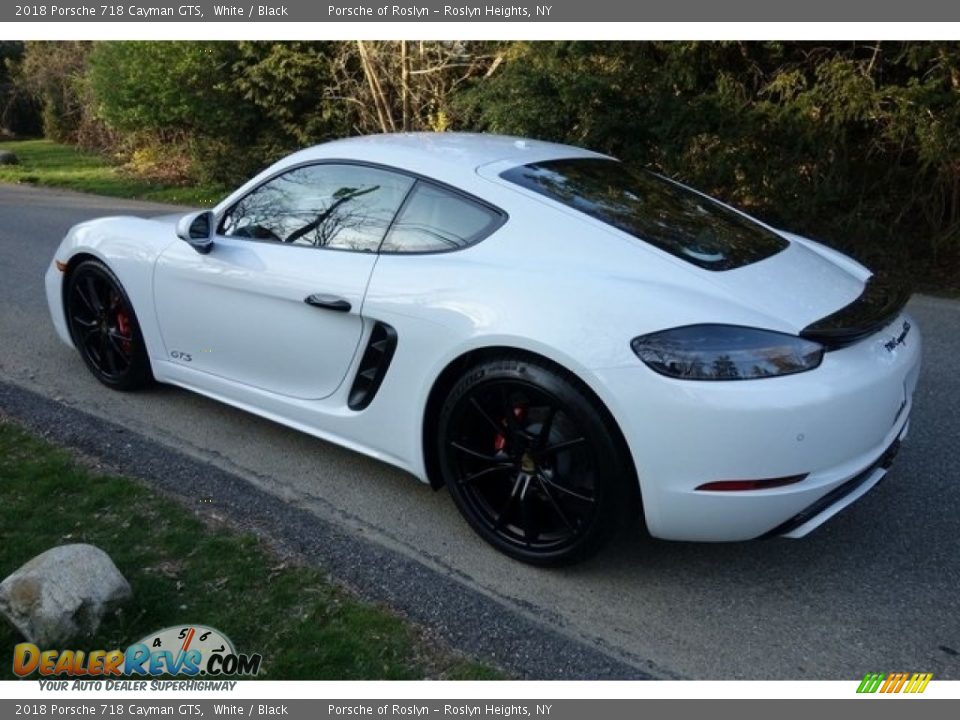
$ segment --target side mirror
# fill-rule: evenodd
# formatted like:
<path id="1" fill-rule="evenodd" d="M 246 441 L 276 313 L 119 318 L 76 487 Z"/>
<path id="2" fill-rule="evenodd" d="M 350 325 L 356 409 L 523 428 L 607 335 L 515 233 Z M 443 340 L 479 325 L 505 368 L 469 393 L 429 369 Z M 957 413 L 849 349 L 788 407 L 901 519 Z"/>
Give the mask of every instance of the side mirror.
<path id="1" fill-rule="evenodd" d="M 213 246 L 214 226 L 214 215 L 210 210 L 191 213 L 184 216 L 177 222 L 176 231 L 178 237 L 188 243 L 199 253 L 204 254 L 209 253 Z"/>

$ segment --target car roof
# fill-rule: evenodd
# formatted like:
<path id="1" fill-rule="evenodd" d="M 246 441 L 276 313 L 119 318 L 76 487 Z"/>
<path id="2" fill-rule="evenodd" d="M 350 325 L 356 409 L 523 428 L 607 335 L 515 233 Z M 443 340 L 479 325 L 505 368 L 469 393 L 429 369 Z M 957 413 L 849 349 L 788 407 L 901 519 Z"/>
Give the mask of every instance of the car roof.
<path id="1" fill-rule="evenodd" d="M 294 164 L 325 159 L 348 159 L 388 165 L 414 172 L 450 180 L 463 179 L 474 174 L 477 168 L 492 163 L 509 161 L 513 166 L 560 158 L 585 157 L 605 157 L 591 151 L 571 146 L 519 137 L 478 133 L 440 132 L 418 132 L 361 136 L 332 141 L 300 151 L 288 157 L 284 163 Z"/>

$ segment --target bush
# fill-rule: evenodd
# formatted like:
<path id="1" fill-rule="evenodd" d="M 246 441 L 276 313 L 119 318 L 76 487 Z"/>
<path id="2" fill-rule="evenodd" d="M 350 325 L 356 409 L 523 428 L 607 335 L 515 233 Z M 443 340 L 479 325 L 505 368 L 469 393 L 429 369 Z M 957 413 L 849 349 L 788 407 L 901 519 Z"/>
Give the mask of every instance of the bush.
<path id="1" fill-rule="evenodd" d="M 475 85 L 458 100 L 466 125 L 589 146 L 652 167 L 744 207 L 773 223 L 813 235 L 862 257 L 867 263 L 901 271 L 905 262 L 925 267 L 955 261 L 960 253 L 960 54 L 959 43 L 730 43 L 726 42 L 578 43 L 526 43 L 514 47 L 500 73 Z"/>
<path id="2" fill-rule="evenodd" d="M 98 102 L 99 117 L 124 136 L 123 150 L 130 158 L 154 158 L 164 150 L 188 160 L 183 176 L 204 182 L 225 182 L 231 184 L 298 147 L 350 131 L 321 96 L 332 70 L 327 50 L 336 43 L 189 42 L 98 42 L 90 59 L 89 78 Z"/>
<path id="3" fill-rule="evenodd" d="M 42 123 L 44 135 L 50 139 L 92 147 L 106 146 L 110 140 L 105 134 L 103 126 L 96 119 L 95 102 L 90 92 L 86 76 L 88 61 L 93 45 L 88 42 L 50 42 L 32 41 L 25 44 L 22 58 L 16 67 L 16 85 L 42 106 Z"/>
<path id="4" fill-rule="evenodd" d="M 165 179 L 207 179 L 192 151 L 195 138 L 217 138 L 235 148 L 242 146 L 253 117 L 251 109 L 230 84 L 231 68 L 238 55 L 236 43 L 198 42 L 101 42 L 96 44 L 90 57 L 88 74 L 90 86 L 96 98 L 98 116 L 121 137 L 118 148 L 134 165 L 149 166 L 150 172 Z"/>
<path id="5" fill-rule="evenodd" d="M 0 136 L 35 136 L 42 133 L 41 106 L 19 81 L 20 69 L 25 49 L 23 42 L 13 41 L 0 41 Z"/>
<path id="6" fill-rule="evenodd" d="M 235 184 L 271 161 L 299 147 L 350 134 L 407 129 L 483 130 L 536 137 L 590 147 L 659 171 L 718 196 L 774 224 L 816 237 L 857 255 L 868 264 L 926 276 L 940 272 L 937 283 L 957 286 L 960 248 L 960 42 L 809 43 L 755 42 L 357 42 L 129 42 L 0 44 L 10 58 L 12 90 L 27 91 L 42 104 L 45 133 L 52 138 L 118 151 L 135 171 L 161 178 Z"/>

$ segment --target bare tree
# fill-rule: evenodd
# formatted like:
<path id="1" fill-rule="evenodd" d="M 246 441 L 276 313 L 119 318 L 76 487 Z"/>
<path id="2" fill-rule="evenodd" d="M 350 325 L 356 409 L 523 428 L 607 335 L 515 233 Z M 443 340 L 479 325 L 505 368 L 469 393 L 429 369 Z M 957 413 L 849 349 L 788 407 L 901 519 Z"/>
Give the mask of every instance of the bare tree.
<path id="1" fill-rule="evenodd" d="M 357 41 L 342 44 L 340 56 L 334 59 L 335 84 L 325 89 L 325 100 L 351 103 L 354 117 L 354 129 L 359 133 L 423 130 L 446 130 L 451 124 L 450 99 L 455 91 L 470 80 L 490 76 L 503 60 L 504 44 L 491 42 L 451 41 Z"/>

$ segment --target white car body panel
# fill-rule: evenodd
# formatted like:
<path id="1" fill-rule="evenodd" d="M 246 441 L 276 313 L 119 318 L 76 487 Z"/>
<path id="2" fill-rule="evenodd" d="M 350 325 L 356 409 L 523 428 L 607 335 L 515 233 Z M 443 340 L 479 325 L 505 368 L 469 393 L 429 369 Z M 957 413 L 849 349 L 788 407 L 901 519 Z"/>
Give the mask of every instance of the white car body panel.
<path id="1" fill-rule="evenodd" d="M 918 333 L 891 352 L 883 346 L 909 316 L 902 315 L 886 330 L 855 346 L 827 354 L 818 370 L 780 378 L 725 383 L 670 380 L 657 384 L 635 384 L 628 367 L 599 371 L 605 387 L 623 388 L 623 392 L 609 399 L 616 417 L 624 419 L 643 492 L 645 516 L 652 534 L 665 539 L 704 540 L 739 540 L 757 537 L 777 524 L 766 526 L 772 515 L 786 520 L 873 464 L 906 429 L 919 372 L 922 343 Z M 723 480 L 784 477 L 810 472 L 804 482 L 779 488 L 731 493 L 695 491 L 700 484 Z"/>
<path id="2" fill-rule="evenodd" d="M 576 148 L 495 136 L 414 134 L 341 140 L 292 154 L 247 183 L 213 209 L 217 217 L 262 181 L 296 165 L 333 160 L 371 163 L 413 173 L 454 186 L 505 211 L 509 221 L 481 242 L 454 252 L 402 255 L 348 252 L 216 236 L 212 253 L 203 256 L 175 236 L 174 219 L 105 218 L 71 228 L 54 258 L 63 264 L 82 254 L 99 258 L 119 277 L 136 311 L 156 379 L 189 389 L 391 463 L 427 482 L 423 425 L 428 396 L 442 370 L 465 353 L 484 348 L 512 348 L 538 354 L 576 374 L 605 405 L 623 433 L 638 474 L 647 526 L 653 536 L 689 540 L 741 540 L 763 535 L 871 465 L 905 430 L 922 354 L 919 331 L 891 350 L 884 346 L 906 317 L 861 343 L 826 355 L 820 368 L 795 375 L 742 382 L 672 380 L 652 372 L 631 351 L 630 339 L 649 332 L 699 323 L 723 323 L 794 333 L 856 299 L 870 274 L 854 261 L 815 242 L 782 232 L 790 247 L 765 260 L 725 272 L 707 272 L 588 216 L 498 178 L 504 168 L 553 158 L 604 157 Z M 400 338 L 390 369 L 372 404 L 358 412 L 347 408 L 347 394 L 374 322 L 390 323 Z M 732 493 L 696 491 L 698 484 L 722 479 L 779 477 L 809 472 L 804 482 L 780 488 Z M 52 319 L 60 337 L 71 345 L 62 302 L 62 273 L 52 264 L 45 278 Z M 328 292 L 350 300 L 350 313 L 330 313 L 304 304 L 305 295 Z M 822 522 L 809 521 L 803 534 Z"/>
<path id="3" fill-rule="evenodd" d="M 306 305 L 304 298 L 320 291 L 341 296 L 358 309 L 362 307 L 364 294 L 377 257 L 371 253 L 334 252 L 318 253 L 314 248 L 218 237 L 216 252 L 201 256 L 184 242 L 170 244 L 156 261 L 153 292 L 154 305 L 167 357 L 182 351 L 189 358 L 190 368 L 283 396 L 304 399 L 321 399 L 333 393 L 346 375 L 363 331 L 360 313 L 333 313 Z"/>
<path id="4" fill-rule="evenodd" d="M 487 179 L 535 202 L 544 204 L 568 216 L 570 223 L 584 223 L 582 233 L 592 238 L 601 233 L 620 236 L 634 249 L 649 255 L 643 262 L 656 263 L 656 277 L 668 276 L 664 265 L 670 263 L 682 277 L 691 272 L 697 274 L 699 283 L 715 285 L 719 289 L 733 292 L 739 303 L 750 306 L 767 315 L 785 330 L 795 332 L 856 299 L 870 273 L 853 262 L 837 262 L 843 255 L 817 244 L 759 223 L 789 240 L 796 239 L 804 242 L 793 242 L 783 251 L 763 261 L 725 272 L 704 274 L 683 260 L 666 254 L 597 219 L 591 218 L 576 210 L 502 179 L 499 174 L 509 169 L 516 163 L 512 160 L 492 163 L 479 168 L 479 173 Z M 635 254 L 622 268 L 629 273 L 631 266 L 640 264 Z M 724 205 L 737 213 L 749 217 L 735 208 Z M 815 286 L 820 292 L 810 292 Z"/>

